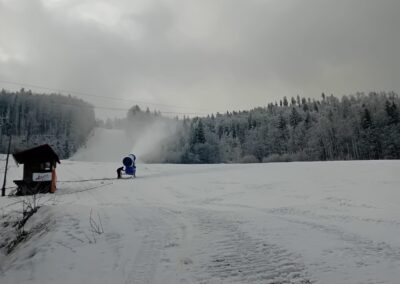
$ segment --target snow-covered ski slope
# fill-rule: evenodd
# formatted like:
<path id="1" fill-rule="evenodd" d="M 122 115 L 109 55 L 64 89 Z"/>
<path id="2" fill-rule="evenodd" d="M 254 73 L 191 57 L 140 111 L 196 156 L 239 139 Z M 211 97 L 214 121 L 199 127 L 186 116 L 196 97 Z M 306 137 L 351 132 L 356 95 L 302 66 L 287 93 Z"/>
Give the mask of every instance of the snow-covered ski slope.
<path id="1" fill-rule="evenodd" d="M 333 283 L 400 283 L 400 161 L 376 161 L 289 163 L 237 165 L 138 165 L 138 178 L 134 180 L 101 179 L 114 177 L 118 163 L 63 161 L 58 169 L 59 189 L 56 194 L 42 196 L 43 207 L 27 222 L 26 229 L 40 228 L 9 255 L 0 254 L 0 283 L 86 283 Z M 16 214 L 21 205 L 14 203 L 22 198 L 0 198 L 1 216 Z M 95 221 L 100 216 L 104 234 L 91 234 L 89 219 L 91 210 Z M 20 175 L 21 168 L 11 167 L 11 174 L 15 179 Z"/>

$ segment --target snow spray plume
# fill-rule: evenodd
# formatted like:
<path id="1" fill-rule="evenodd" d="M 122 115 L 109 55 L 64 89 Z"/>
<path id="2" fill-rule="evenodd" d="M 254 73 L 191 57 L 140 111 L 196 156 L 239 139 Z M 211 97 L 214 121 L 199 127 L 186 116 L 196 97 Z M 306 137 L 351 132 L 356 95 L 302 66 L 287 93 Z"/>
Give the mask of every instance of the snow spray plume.
<path id="1" fill-rule="evenodd" d="M 168 118 L 146 112 L 142 112 L 136 110 L 136 112 L 130 112 L 128 115 L 128 122 L 127 129 L 133 143 L 132 152 L 137 156 L 138 161 L 155 163 L 158 162 L 164 162 L 167 155 L 166 153 L 168 144 L 172 142 L 178 130 L 181 126 L 181 122 L 175 119 Z"/>
<path id="2" fill-rule="evenodd" d="M 101 162 L 120 162 L 124 156 L 130 153 L 132 145 L 129 138 L 126 134 L 124 130 L 116 129 L 112 129 L 96 128 L 85 145 L 81 147 L 71 159 L 72 160 L 82 161 Z"/>

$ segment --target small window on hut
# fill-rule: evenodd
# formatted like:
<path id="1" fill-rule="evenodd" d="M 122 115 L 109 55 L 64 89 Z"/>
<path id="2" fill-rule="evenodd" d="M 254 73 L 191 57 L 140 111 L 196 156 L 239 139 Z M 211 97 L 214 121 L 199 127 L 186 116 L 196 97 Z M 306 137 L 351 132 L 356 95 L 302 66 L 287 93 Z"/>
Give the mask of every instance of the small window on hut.
<path id="1" fill-rule="evenodd" d="M 40 170 L 44 170 L 49 171 L 51 170 L 51 163 L 49 162 L 44 162 L 46 163 L 41 163 L 40 166 Z"/>
<path id="2" fill-rule="evenodd" d="M 44 165 L 44 170 L 51 170 L 51 163 L 50 162 L 46 162 Z"/>

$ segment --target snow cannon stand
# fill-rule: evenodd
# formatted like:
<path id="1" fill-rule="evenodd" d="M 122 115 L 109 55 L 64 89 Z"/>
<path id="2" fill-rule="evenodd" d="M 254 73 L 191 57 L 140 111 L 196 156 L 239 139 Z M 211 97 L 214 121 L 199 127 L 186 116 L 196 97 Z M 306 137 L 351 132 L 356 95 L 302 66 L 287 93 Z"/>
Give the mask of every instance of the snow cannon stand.
<path id="1" fill-rule="evenodd" d="M 122 160 L 124 161 L 122 161 L 125 168 L 124 173 L 125 171 L 125 175 L 132 177 L 136 177 L 136 167 L 135 163 L 136 159 L 136 156 L 132 154 L 129 155 Z"/>

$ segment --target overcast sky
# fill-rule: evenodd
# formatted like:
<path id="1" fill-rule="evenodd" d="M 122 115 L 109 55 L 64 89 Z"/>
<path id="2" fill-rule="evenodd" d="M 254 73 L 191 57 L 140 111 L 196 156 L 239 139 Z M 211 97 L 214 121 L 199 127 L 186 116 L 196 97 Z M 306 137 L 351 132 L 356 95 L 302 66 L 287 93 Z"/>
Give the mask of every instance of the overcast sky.
<path id="1" fill-rule="evenodd" d="M 286 96 L 320 97 L 321 93 L 340 95 L 360 91 L 383 90 L 400 92 L 400 0 L 134 0 L 0 0 L 0 84 L 0 88 L 12 89 L 20 87 L 3 82 L 17 82 L 104 96 L 161 104 L 150 108 L 183 112 L 209 112 L 251 108 L 272 102 Z M 128 108 L 133 102 L 86 97 L 81 97 L 95 105 L 122 108 Z M 126 115 L 123 113 L 103 111 L 101 115 Z M 166 107 L 165 104 L 181 107 Z"/>

